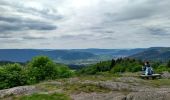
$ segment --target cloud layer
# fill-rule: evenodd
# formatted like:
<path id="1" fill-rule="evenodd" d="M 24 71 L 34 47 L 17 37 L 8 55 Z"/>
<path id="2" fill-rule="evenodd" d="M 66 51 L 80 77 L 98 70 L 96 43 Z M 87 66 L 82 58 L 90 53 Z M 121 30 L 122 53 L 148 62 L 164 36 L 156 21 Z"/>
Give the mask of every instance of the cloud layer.
<path id="1" fill-rule="evenodd" d="M 0 42 L 1 48 L 134 48 L 141 47 L 166 46 L 170 46 L 170 13 L 169 8 L 170 4 L 170 0 L 40 0 L 0 0 Z"/>

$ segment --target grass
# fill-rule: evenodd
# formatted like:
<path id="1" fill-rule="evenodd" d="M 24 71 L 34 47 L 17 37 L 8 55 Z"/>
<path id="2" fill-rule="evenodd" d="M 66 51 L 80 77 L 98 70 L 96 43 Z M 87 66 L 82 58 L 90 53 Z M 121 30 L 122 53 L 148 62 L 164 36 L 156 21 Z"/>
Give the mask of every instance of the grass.
<path id="1" fill-rule="evenodd" d="M 157 80 L 148 80 L 146 84 L 156 87 L 166 87 L 164 86 L 169 87 L 170 87 L 170 79 L 159 79 Z"/>
<path id="2" fill-rule="evenodd" d="M 100 93 L 107 93 L 111 91 L 111 90 L 105 88 L 90 84 L 82 84 L 78 83 L 80 84 L 71 84 L 65 85 L 64 90 L 65 92 L 66 90 L 67 94 L 76 93 L 77 93 L 77 94 L 82 92 L 89 93 L 95 92 Z"/>
<path id="3" fill-rule="evenodd" d="M 79 79 L 83 81 L 86 80 L 98 81 L 102 81 L 113 80 L 115 78 L 122 77 L 118 74 L 115 74 L 107 72 L 100 72 L 95 75 L 81 75 L 80 74 Z"/>
<path id="4" fill-rule="evenodd" d="M 64 94 L 54 93 L 56 94 L 35 94 L 22 96 L 18 97 L 14 97 L 13 100 L 70 100 L 72 99 L 68 96 Z"/>
<path id="5" fill-rule="evenodd" d="M 60 86 L 55 85 L 51 84 L 37 84 L 36 87 L 41 90 L 46 92 L 50 91 L 54 91 L 55 90 L 60 89 Z"/>

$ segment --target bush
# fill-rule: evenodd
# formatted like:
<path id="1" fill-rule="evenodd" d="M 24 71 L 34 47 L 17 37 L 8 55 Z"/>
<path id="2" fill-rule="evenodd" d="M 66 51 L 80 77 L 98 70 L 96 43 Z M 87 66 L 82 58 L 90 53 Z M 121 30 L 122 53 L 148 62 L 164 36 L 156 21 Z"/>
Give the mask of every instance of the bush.
<path id="1" fill-rule="evenodd" d="M 34 58 L 26 65 L 28 66 L 24 66 L 24 67 L 18 64 L 8 64 L 0 67 L 0 89 L 10 88 L 12 87 L 24 85 L 36 83 L 45 80 L 49 80 L 57 78 L 67 78 L 71 76 L 72 76 L 73 72 L 66 66 L 60 65 L 59 64 L 57 65 L 53 62 L 47 57 L 43 56 L 39 56 Z"/>
<path id="2" fill-rule="evenodd" d="M 24 67 L 20 67 L 22 66 L 18 64 L 9 64 L 0 68 L 0 89 L 9 88 L 17 86 L 19 86 L 27 84 L 27 77 L 25 72 L 23 68 Z"/>
<path id="3" fill-rule="evenodd" d="M 59 79 L 60 78 L 68 78 L 72 76 L 73 76 L 74 72 L 75 71 L 71 71 L 68 67 L 64 66 L 59 66 L 58 69 L 58 75 L 57 73 Z"/>
<path id="4" fill-rule="evenodd" d="M 160 73 L 164 71 L 170 71 L 170 67 L 169 69 L 168 67 L 164 65 L 162 65 L 158 66 L 156 69 L 155 67 L 155 72 L 158 73 Z"/>
<path id="5" fill-rule="evenodd" d="M 123 72 L 127 71 L 128 72 L 134 72 L 141 71 L 141 61 L 133 59 L 127 58 L 121 58 L 119 59 L 110 61 L 106 61 L 95 64 L 88 67 L 86 67 L 80 70 L 79 73 L 84 74 L 95 74 L 99 72 L 104 72 L 111 71 L 112 73 Z"/>
<path id="6" fill-rule="evenodd" d="M 45 80 L 49 79 L 53 79 L 57 77 L 57 73 L 58 71 L 55 65 L 52 61 L 53 60 L 51 60 L 47 57 L 43 56 L 39 56 L 34 58 L 28 63 L 28 74 L 30 78 L 30 82 L 34 83 Z"/>
<path id="7" fill-rule="evenodd" d="M 167 67 L 170 68 L 170 59 L 167 64 Z"/>
<path id="8" fill-rule="evenodd" d="M 71 71 L 67 66 L 56 65 L 54 62 L 47 57 L 43 56 L 40 56 L 33 58 L 31 62 L 29 62 L 28 67 L 28 71 L 30 78 L 30 82 L 35 83 L 40 81 L 53 79 L 58 78 L 67 78 L 71 76 L 72 76 L 73 73 Z"/>
<path id="9" fill-rule="evenodd" d="M 119 64 L 118 64 L 113 68 L 112 68 L 111 72 L 113 73 L 124 72 L 126 71 L 126 67 L 123 66 Z"/>
<path id="10" fill-rule="evenodd" d="M 118 61 L 114 67 L 112 68 L 111 72 L 115 73 L 120 72 L 136 72 L 141 70 L 141 63 L 140 65 L 141 62 L 137 60 L 133 59 L 126 58 L 124 59 L 118 60 Z"/>
<path id="11" fill-rule="evenodd" d="M 85 67 L 78 71 L 78 74 L 91 74 L 92 75 L 97 73 L 98 72 L 103 72 L 110 71 L 113 66 L 114 66 L 112 62 L 110 61 L 102 61 L 104 62 L 100 62 L 96 64 Z"/>

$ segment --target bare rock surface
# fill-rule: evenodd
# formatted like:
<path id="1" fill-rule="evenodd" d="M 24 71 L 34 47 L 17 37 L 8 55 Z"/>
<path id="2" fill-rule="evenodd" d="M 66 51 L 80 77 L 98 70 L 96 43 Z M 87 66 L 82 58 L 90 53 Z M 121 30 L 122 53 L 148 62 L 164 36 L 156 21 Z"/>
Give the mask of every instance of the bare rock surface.
<path id="1" fill-rule="evenodd" d="M 166 72 L 163 72 L 161 76 L 162 76 L 162 78 L 170 79 L 170 73 L 168 71 L 164 71 Z"/>
<path id="2" fill-rule="evenodd" d="M 169 100 L 170 99 L 169 96 L 170 98 L 170 93 L 163 92 L 157 91 L 154 91 L 150 92 L 141 92 L 131 93 L 127 95 L 126 100 Z"/>
<path id="3" fill-rule="evenodd" d="M 166 87 L 160 87 L 160 88 L 152 86 L 149 86 L 145 84 L 146 80 L 143 80 L 136 77 L 120 77 L 115 80 L 100 81 L 86 80 L 80 81 L 80 79 L 76 78 L 71 78 L 65 81 L 67 84 L 64 85 L 71 84 L 83 84 L 87 85 L 89 84 L 96 85 L 96 86 L 112 90 L 108 93 L 103 93 L 97 92 L 87 93 L 83 92 L 76 94 L 73 93 L 69 94 L 72 99 L 75 100 L 170 100 L 170 88 Z M 21 86 L 19 87 L 15 87 L 10 89 L 0 90 L 0 98 L 1 98 L 12 95 L 16 95 L 31 94 L 36 92 L 45 94 L 58 93 L 62 93 L 67 92 L 61 88 L 59 89 L 57 88 L 51 91 L 47 91 L 43 92 L 35 86 Z M 46 82 L 39 85 L 45 84 L 57 86 L 63 86 L 64 82 L 50 81 L 52 82 Z M 167 76 L 168 76 L 168 74 L 164 75 Z"/>
<path id="4" fill-rule="evenodd" d="M 6 96 L 15 95 L 27 94 L 31 94 L 37 92 L 38 90 L 34 87 L 36 86 L 19 86 L 21 87 L 16 87 L 8 89 L 2 90 L 0 90 L 0 98 L 2 98 Z"/>
<path id="5" fill-rule="evenodd" d="M 104 94 L 98 93 L 85 93 L 75 94 L 71 95 L 72 99 L 75 100 L 170 100 L 170 88 L 157 88 L 149 86 L 142 84 L 143 81 L 144 83 L 144 80 L 139 79 L 135 78 L 127 78 L 127 79 L 127 80 L 122 77 L 123 78 L 117 79 L 121 81 L 117 81 L 117 82 L 111 80 L 105 81 L 99 81 L 97 82 L 93 81 L 89 81 L 87 80 L 81 83 L 86 84 L 91 84 L 95 85 L 112 90 L 112 92 L 110 93 L 102 93 Z M 125 92 L 128 94 L 123 94 L 123 92 Z M 121 80 L 124 80 L 123 83 Z M 132 79 L 129 81 L 128 79 Z M 141 84 L 138 84 L 136 83 L 140 83 Z"/>
<path id="6" fill-rule="evenodd" d="M 134 83 L 137 82 L 145 82 L 143 80 L 138 78 L 132 77 L 119 77 L 121 78 L 117 78 L 116 80 L 122 82 Z"/>
<path id="7" fill-rule="evenodd" d="M 71 98 L 74 100 L 126 100 L 126 96 L 121 93 L 115 93 L 112 92 L 108 93 L 82 93 L 74 95 L 71 95 Z"/>
<path id="8" fill-rule="evenodd" d="M 135 91 L 133 92 L 140 91 L 141 89 L 144 90 L 148 88 L 151 88 L 149 86 L 145 86 L 140 84 L 134 83 L 135 84 L 131 84 L 123 82 L 116 82 L 112 81 L 108 80 L 110 81 L 101 81 L 97 82 L 91 81 L 85 81 L 80 83 L 85 84 L 91 84 L 101 87 L 109 89 L 113 91 L 130 91 L 132 92 Z"/>

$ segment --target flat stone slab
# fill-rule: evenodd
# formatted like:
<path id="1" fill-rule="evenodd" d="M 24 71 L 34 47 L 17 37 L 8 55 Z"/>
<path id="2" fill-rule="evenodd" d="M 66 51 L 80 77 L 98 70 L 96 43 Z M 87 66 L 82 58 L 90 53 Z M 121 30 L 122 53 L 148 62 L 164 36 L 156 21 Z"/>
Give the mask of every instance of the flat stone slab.
<path id="1" fill-rule="evenodd" d="M 153 74 L 151 75 L 140 75 L 141 78 L 161 78 L 161 74 Z"/>

